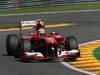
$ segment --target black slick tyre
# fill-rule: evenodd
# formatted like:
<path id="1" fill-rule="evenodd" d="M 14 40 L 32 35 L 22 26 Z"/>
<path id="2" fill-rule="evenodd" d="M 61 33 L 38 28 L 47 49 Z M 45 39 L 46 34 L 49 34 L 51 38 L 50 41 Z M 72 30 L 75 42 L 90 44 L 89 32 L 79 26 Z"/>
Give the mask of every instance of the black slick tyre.
<path id="1" fill-rule="evenodd" d="M 78 50 L 79 48 L 78 47 L 78 43 L 76 37 L 72 36 L 68 36 L 70 37 L 66 37 L 65 41 L 66 47 L 67 45 L 67 50 L 72 50 L 73 49 Z"/>
<path id="2" fill-rule="evenodd" d="M 6 39 L 6 44 L 7 54 L 10 55 L 15 55 L 13 54 L 17 51 L 15 50 L 18 50 L 19 45 L 18 40 L 18 36 L 15 34 L 9 34 Z"/>
<path id="3" fill-rule="evenodd" d="M 78 43 L 76 37 L 72 36 L 68 36 L 70 37 L 66 37 L 65 42 L 65 44 L 66 50 L 70 51 L 71 50 L 78 50 L 78 54 L 77 52 L 76 56 L 73 57 L 73 56 L 68 59 L 73 60 L 74 60 L 79 57 L 80 57 L 80 51 L 78 47 Z"/>

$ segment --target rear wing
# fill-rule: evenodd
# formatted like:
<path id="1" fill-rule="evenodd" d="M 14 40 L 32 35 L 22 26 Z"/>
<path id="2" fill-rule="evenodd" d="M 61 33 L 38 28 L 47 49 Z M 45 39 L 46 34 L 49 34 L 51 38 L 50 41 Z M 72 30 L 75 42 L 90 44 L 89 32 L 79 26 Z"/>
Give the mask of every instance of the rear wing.
<path id="1" fill-rule="evenodd" d="M 28 26 L 35 26 L 37 22 L 38 21 L 21 21 L 20 23 L 21 27 Z"/>
<path id="2" fill-rule="evenodd" d="M 18 28 L 19 26 L 19 36 L 22 36 L 22 28 L 25 27 L 31 27 L 32 25 L 32 27 L 36 26 L 37 22 L 38 21 L 20 21 Z"/>

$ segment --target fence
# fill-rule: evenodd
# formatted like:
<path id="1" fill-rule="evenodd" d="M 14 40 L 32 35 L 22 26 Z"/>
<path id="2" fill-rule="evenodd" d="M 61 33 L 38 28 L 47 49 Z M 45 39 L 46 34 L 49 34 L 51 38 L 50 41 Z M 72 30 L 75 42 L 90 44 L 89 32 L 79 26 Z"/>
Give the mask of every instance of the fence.
<path id="1" fill-rule="evenodd" d="M 0 9 L 4 9 L 17 8 L 31 7 L 42 6 L 48 6 L 61 5 L 75 3 L 80 3 L 93 2 L 100 1 L 100 0 L 0 0 Z"/>

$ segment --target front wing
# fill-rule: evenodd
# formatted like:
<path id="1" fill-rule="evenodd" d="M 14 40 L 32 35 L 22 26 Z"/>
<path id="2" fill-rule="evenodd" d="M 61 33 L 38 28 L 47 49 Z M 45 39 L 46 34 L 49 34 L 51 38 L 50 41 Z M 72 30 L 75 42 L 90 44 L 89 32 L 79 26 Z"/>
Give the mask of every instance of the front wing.
<path id="1" fill-rule="evenodd" d="M 72 57 L 76 57 L 78 52 L 78 50 L 72 50 L 70 51 L 62 51 L 60 54 L 58 51 L 58 55 L 55 57 L 45 57 L 41 54 L 43 53 L 35 52 L 25 52 L 23 56 L 21 56 L 21 59 L 54 59 L 61 58 L 66 59 Z"/>

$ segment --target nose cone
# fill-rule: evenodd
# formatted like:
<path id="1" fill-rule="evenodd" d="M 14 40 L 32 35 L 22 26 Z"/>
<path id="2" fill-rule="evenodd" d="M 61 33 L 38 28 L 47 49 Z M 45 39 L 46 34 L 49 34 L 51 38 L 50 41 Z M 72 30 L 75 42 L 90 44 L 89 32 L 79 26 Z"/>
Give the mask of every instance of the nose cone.
<path id="1" fill-rule="evenodd" d="M 61 35 L 56 36 L 57 39 L 61 39 L 61 40 L 65 38 Z"/>
<path id="2" fill-rule="evenodd" d="M 54 44 L 58 42 L 53 38 L 46 38 L 46 42 L 49 44 Z"/>
<path id="3" fill-rule="evenodd" d="M 58 40 L 56 41 L 60 41 L 64 40 L 64 37 L 61 35 L 57 35 L 53 37 L 55 38 L 54 39 Z"/>

